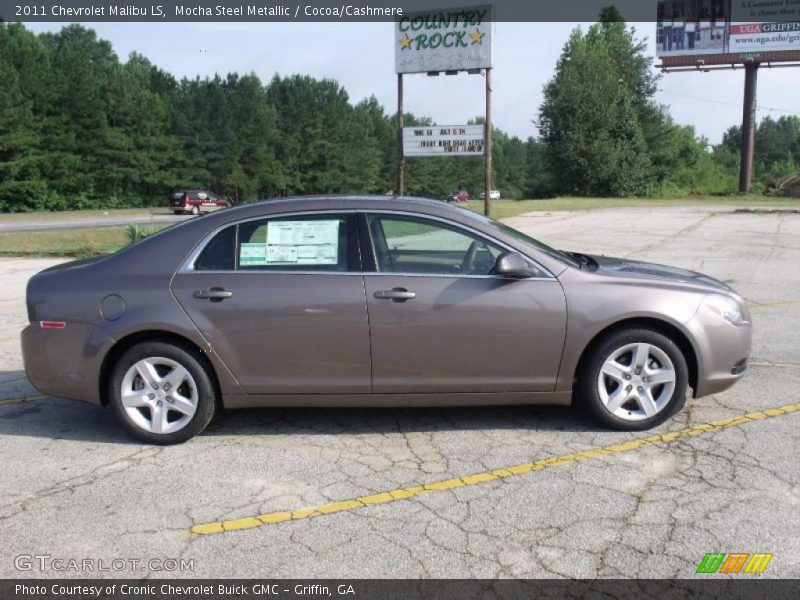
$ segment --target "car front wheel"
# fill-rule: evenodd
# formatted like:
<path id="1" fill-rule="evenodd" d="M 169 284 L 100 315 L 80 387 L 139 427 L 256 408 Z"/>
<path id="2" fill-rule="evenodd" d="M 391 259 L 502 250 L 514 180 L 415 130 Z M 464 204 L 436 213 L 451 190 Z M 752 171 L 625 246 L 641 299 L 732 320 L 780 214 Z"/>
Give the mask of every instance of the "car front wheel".
<path id="1" fill-rule="evenodd" d="M 192 354 L 180 347 L 160 342 L 147 342 L 132 347 L 123 354 L 114 366 L 109 385 L 109 397 L 118 418 L 126 429 L 137 438 L 147 443 L 162 445 L 181 443 L 205 429 L 215 413 L 216 405 L 216 389 L 209 376 L 207 367 Z"/>
<path id="2" fill-rule="evenodd" d="M 582 365 L 578 374 L 577 391 L 578 399 L 591 414 L 603 424 L 619 430 L 635 431 L 648 429 L 662 423 L 674 415 L 684 406 L 688 383 L 688 368 L 682 352 L 670 338 L 658 332 L 647 329 L 626 329 L 611 335 L 595 347 Z"/>

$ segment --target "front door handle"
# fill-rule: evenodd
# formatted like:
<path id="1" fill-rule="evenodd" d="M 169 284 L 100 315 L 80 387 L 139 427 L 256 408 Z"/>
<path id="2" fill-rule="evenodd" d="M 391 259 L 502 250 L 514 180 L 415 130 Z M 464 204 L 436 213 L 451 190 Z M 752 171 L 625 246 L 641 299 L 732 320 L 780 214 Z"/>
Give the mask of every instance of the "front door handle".
<path id="1" fill-rule="evenodd" d="M 206 290 L 198 290 L 193 293 L 193 297 L 199 299 L 208 299 L 212 301 L 220 301 L 232 297 L 233 293 L 218 287 L 214 287 Z"/>
<path id="2" fill-rule="evenodd" d="M 404 288 L 394 288 L 390 290 L 377 291 L 373 294 L 375 298 L 383 300 L 391 300 L 397 303 L 404 302 L 416 298 L 416 293 L 410 292 Z"/>

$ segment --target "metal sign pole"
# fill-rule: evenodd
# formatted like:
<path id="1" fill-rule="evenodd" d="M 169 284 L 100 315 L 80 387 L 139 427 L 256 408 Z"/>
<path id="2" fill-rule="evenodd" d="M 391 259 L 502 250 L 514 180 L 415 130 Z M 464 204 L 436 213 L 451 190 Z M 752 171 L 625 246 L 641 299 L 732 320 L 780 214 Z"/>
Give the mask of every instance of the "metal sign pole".
<path id="1" fill-rule="evenodd" d="M 743 111 L 741 156 L 740 167 L 740 193 L 746 194 L 751 191 L 754 169 L 756 114 L 757 82 L 759 63 L 755 62 L 745 64 L 745 85 Z"/>
<path id="2" fill-rule="evenodd" d="M 397 79 L 398 105 L 397 116 L 397 177 L 395 194 L 399 196 L 404 196 L 404 162 L 405 164 L 403 141 L 404 114 L 403 101 L 403 74 L 398 72 Z"/>
<path id="3" fill-rule="evenodd" d="M 491 213 L 492 166 L 492 130 L 491 107 L 491 96 L 492 92 L 491 81 L 492 68 L 486 68 L 485 73 L 486 99 L 485 114 L 484 148 L 485 162 L 484 203 L 484 214 L 488 217 Z"/>

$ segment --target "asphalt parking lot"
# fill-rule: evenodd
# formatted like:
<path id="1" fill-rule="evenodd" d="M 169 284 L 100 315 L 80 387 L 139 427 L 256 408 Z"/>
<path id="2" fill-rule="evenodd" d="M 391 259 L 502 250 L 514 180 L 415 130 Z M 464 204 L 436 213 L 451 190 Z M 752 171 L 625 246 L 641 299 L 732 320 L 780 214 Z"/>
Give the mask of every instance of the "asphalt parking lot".
<path id="1" fill-rule="evenodd" d="M 40 395 L 25 378 L 19 350 L 19 332 L 26 323 L 24 289 L 27 278 L 55 260 L 3 259 L 0 268 L 0 491 L 0 577 L 54 576 L 351 577 L 691 577 L 707 552 L 766 552 L 774 555 L 762 577 L 800 578 L 800 267 L 800 214 L 742 214 L 723 208 L 614 209 L 585 212 L 530 213 L 507 222 L 559 248 L 635 258 L 699 270 L 731 283 L 751 304 L 755 330 L 753 362 L 746 379 L 727 392 L 689 402 L 687 411 L 655 431 L 626 435 L 598 429 L 577 410 L 551 407 L 386 410 L 362 409 L 267 409 L 227 413 L 198 437 L 181 446 L 164 448 L 139 445 L 124 434 L 108 409 Z M 94 573 L 57 570 L 16 558 L 37 555 L 66 559 L 125 560 L 125 568 Z M 192 569 L 163 571 L 137 561 L 183 559 Z"/>

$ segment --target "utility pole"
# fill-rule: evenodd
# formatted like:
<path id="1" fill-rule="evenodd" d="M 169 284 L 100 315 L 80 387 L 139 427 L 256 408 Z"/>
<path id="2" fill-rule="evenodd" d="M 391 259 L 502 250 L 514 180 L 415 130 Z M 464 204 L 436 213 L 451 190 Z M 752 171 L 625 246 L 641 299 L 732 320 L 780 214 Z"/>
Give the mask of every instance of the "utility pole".
<path id="1" fill-rule="evenodd" d="M 757 86 L 757 79 L 759 63 L 755 62 L 747 62 L 745 66 L 745 83 L 742 128 L 742 138 L 739 187 L 740 193 L 746 194 L 751 191 L 754 169 L 756 114 Z"/>

